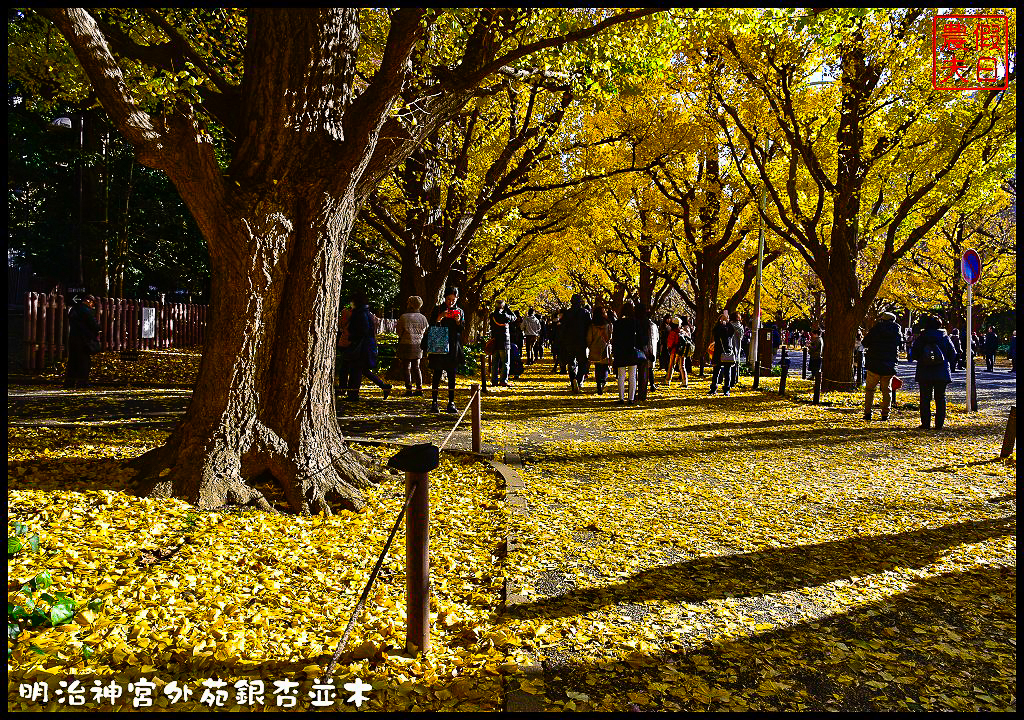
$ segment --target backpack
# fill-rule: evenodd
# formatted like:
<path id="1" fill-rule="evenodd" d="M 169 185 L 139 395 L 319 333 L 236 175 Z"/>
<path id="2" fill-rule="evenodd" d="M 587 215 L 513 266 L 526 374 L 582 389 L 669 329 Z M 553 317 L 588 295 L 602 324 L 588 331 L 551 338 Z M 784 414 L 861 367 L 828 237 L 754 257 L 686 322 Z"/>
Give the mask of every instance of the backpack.
<path id="1" fill-rule="evenodd" d="M 921 346 L 918 359 L 918 363 L 923 366 L 937 366 L 943 364 L 945 360 L 937 344 L 933 341 L 929 341 Z"/>

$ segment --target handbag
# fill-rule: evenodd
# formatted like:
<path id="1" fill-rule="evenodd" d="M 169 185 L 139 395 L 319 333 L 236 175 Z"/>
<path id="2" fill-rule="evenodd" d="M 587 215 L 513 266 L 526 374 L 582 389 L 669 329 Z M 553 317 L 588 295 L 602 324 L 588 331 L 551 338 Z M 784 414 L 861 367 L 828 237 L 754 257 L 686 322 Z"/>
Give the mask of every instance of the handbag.
<path id="1" fill-rule="evenodd" d="M 731 352 L 723 352 L 720 358 L 720 362 L 723 364 L 732 364 L 736 362 L 735 355 Z"/>
<path id="2" fill-rule="evenodd" d="M 484 349 L 485 353 L 491 354 L 494 352 L 495 346 L 494 339 L 490 337 L 485 344 Z"/>
<path id="3" fill-rule="evenodd" d="M 427 354 L 449 354 L 449 341 L 448 328 L 440 325 L 433 325 L 427 328 L 425 346 Z"/>

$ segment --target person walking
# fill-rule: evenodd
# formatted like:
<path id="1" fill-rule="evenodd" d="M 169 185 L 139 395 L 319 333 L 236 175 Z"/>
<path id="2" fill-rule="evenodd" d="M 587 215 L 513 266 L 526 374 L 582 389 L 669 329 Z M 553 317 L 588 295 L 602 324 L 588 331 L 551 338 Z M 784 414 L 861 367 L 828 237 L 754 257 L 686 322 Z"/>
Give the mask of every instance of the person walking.
<path id="1" fill-rule="evenodd" d="M 348 391 L 347 399 L 352 402 L 359 401 L 359 390 L 363 376 L 367 377 L 383 391 L 385 401 L 392 390 L 392 385 L 385 383 L 374 371 L 377 365 L 378 351 L 376 336 L 378 319 L 370 310 L 366 296 L 361 290 L 353 296 L 353 308 L 349 323 L 349 379 L 346 386 Z"/>
<path id="2" fill-rule="evenodd" d="M 612 360 L 612 347 L 613 325 L 608 321 L 604 307 L 598 306 L 594 311 L 591 324 L 588 329 L 587 336 L 587 344 L 589 355 L 589 360 L 594 363 L 595 373 L 595 382 L 598 394 L 603 394 Z"/>
<path id="3" fill-rule="evenodd" d="M 925 316 L 921 322 L 923 330 L 916 337 L 910 351 L 911 360 L 916 360 L 915 379 L 919 385 L 921 429 L 929 429 L 931 425 L 931 401 L 934 396 L 935 408 L 935 430 L 943 429 L 946 415 L 946 388 L 951 381 L 951 369 L 955 362 L 955 349 L 937 317 Z"/>
<path id="4" fill-rule="evenodd" d="M 631 405 L 635 402 L 637 366 L 641 359 L 646 360 L 641 349 L 646 342 L 634 315 L 634 305 L 628 300 L 622 306 L 621 317 L 614 322 L 612 337 L 613 364 L 616 369 L 618 379 L 619 397 L 618 403 Z M 628 394 L 626 391 L 628 383 Z"/>
<path id="5" fill-rule="evenodd" d="M 405 396 L 422 396 L 422 375 L 421 360 L 423 356 L 423 351 L 421 345 L 424 333 L 429 325 L 428 319 L 420 313 L 423 303 L 422 298 L 418 296 L 410 296 L 406 303 L 406 312 L 399 317 L 397 325 L 398 343 L 397 355 L 399 360 L 403 365 L 405 380 Z M 416 390 L 412 392 L 414 383 Z"/>
<path id="6" fill-rule="evenodd" d="M 571 299 L 571 307 L 563 315 L 561 325 L 561 352 L 563 356 L 563 362 L 567 367 L 571 390 L 574 394 L 582 392 L 582 384 L 588 370 L 587 351 L 587 331 L 592 322 L 590 314 L 583 306 L 582 295 L 574 294 Z"/>
<path id="7" fill-rule="evenodd" d="M 525 365 L 532 365 L 534 361 L 538 359 L 537 351 L 534 347 L 539 345 L 539 339 L 541 332 L 541 325 L 539 317 L 535 314 L 535 310 L 531 306 L 523 320 L 523 331 L 525 346 Z"/>
<path id="8" fill-rule="evenodd" d="M 1015 373 L 1016 343 L 1016 331 L 1014 330 L 1011 335 L 1008 345 L 1007 356 L 1010 362 L 1010 368 L 1008 372 Z"/>
<path id="9" fill-rule="evenodd" d="M 510 326 L 513 321 L 513 316 L 504 300 L 499 300 L 490 316 L 490 331 L 493 348 L 492 353 L 492 385 L 507 387 L 510 365 L 510 353 L 511 349 Z"/>
<path id="10" fill-rule="evenodd" d="M 862 342 L 865 348 L 865 365 L 866 371 L 864 421 L 871 421 L 873 398 L 876 387 L 881 386 L 882 392 L 882 420 L 888 420 L 891 401 L 891 382 L 896 373 L 900 345 L 903 337 L 900 327 L 896 323 L 896 316 L 891 313 L 882 313 L 879 320 L 869 331 Z"/>
<path id="11" fill-rule="evenodd" d="M 716 324 L 712 330 L 712 342 L 713 348 L 712 355 L 713 369 L 710 389 L 708 394 L 715 394 L 720 380 L 723 387 L 723 395 L 730 396 L 731 369 L 728 367 L 735 362 L 735 357 L 732 353 L 732 338 L 735 332 L 727 312 L 723 310 Z"/>
<path id="12" fill-rule="evenodd" d="M 438 395 L 442 374 L 446 374 L 448 383 L 448 404 L 445 412 L 456 413 L 457 409 L 454 402 L 457 369 L 463 358 L 461 338 L 464 325 L 464 313 L 457 303 L 459 292 L 457 287 L 451 287 L 446 290 L 444 304 L 435 311 L 433 324 L 448 329 L 448 348 L 446 353 L 435 353 L 430 355 L 429 364 L 432 371 L 432 403 L 429 412 L 438 413 Z"/>
<path id="13" fill-rule="evenodd" d="M 68 389 L 89 387 L 89 377 L 91 370 L 91 355 L 99 350 L 98 337 L 101 332 L 101 328 L 95 316 L 96 300 L 91 294 L 83 297 L 75 296 L 73 304 L 68 313 L 69 322 L 68 355 L 64 385 Z"/>

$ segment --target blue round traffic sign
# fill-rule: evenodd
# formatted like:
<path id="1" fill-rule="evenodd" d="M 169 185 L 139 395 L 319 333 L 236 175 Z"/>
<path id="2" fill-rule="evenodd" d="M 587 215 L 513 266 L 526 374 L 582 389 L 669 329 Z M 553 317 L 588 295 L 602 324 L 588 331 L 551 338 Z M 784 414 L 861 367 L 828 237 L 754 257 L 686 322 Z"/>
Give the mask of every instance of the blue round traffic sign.
<path id="1" fill-rule="evenodd" d="M 981 271 L 981 262 L 980 257 L 976 251 L 972 249 L 967 249 L 963 254 L 961 260 L 961 268 L 962 274 L 966 282 L 972 285 L 976 283 L 980 277 Z"/>

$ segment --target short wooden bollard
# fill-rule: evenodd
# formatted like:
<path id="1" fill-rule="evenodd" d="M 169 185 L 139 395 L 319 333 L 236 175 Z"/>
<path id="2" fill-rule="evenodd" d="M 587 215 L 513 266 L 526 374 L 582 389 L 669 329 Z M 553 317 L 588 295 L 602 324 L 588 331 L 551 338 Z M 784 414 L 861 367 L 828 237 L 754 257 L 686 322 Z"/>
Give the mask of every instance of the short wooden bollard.
<path id="1" fill-rule="evenodd" d="M 486 394 L 488 392 L 487 385 L 487 362 L 489 354 L 484 351 L 481 355 L 480 365 L 481 369 L 481 392 Z"/>
<path id="2" fill-rule="evenodd" d="M 482 437 L 481 439 L 482 421 L 480 386 L 474 383 L 470 387 L 472 396 L 471 405 L 472 447 L 472 451 L 476 453 L 480 453 L 482 449 Z"/>
<path id="3" fill-rule="evenodd" d="M 754 365 L 754 378 L 752 384 L 752 389 L 759 389 L 760 369 L 760 359 L 756 359 Z"/>
<path id="4" fill-rule="evenodd" d="M 815 376 L 814 380 L 813 403 L 818 405 L 820 402 L 820 396 L 822 377 L 822 373 L 819 369 Z"/>
<path id="5" fill-rule="evenodd" d="M 406 447 L 389 460 L 389 467 L 406 472 L 406 498 L 409 503 L 406 520 L 407 623 L 406 651 L 413 653 L 430 651 L 430 614 L 429 513 L 429 472 L 439 465 L 439 447 L 429 443 Z"/>
<path id="6" fill-rule="evenodd" d="M 806 379 L 807 375 L 807 365 L 808 353 L 808 349 L 806 346 L 802 348 L 802 357 L 803 355 L 802 364 L 802 379 Z"/>
<path id="7" fill-rule="evenodd" d="M 786 356 L 783 350 L 783 356 L 780 362 L 780 374 L 779 395 L 785 395 L 785 390 L 786 382 L 791 361 Z"/>
<path id="8" fill-rule="evenodd" d="M 1015 443 L 1015 406 L 1012 406 L 1010 409 L 1002 446 L 1000 457 L 1003 458 L 1009 457 L 1013 451 Z"/>

